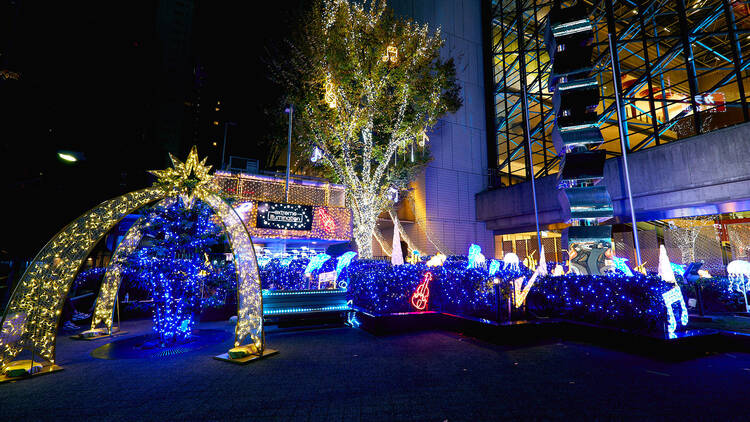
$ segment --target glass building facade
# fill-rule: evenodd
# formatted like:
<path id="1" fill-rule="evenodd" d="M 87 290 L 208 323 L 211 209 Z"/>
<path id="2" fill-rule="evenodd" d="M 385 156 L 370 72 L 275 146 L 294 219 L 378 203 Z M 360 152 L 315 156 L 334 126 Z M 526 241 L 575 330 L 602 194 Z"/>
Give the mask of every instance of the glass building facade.
<path id="1" fill-rule="evenodd" d="M 750 1 L 712 0 L 586 1 L 594 27 L 593 75 L 600 82 L 601 100 L 597 109 L 605 142 L 598 148 L 606 150 L 608 157 L 621 155 L 614 82 L 622 94 L 624 114 L 623 125 L 628 153 L 703 133 L 749 120 L 747 91 L 750 87 Z M 552 94 L 546 85 L 551 64 L 544 42 L 544 28 L 552 2 L 540 0 L 485 0 L 485 23 L 489 37 L 486 58 L 491 61 L 490 116 L 494 116 L 488 149 L 491 188 L 506 186 L 559 172 L 559 157 L 550 137 L 555 117 L 552 108 Z M 608 34 L 613 34 L 614 58 L 619 64 L 622 76 L 619 81 L 613 81 Z M 526 119 L 531 140 L 531 151 L 526 140 Z"/>

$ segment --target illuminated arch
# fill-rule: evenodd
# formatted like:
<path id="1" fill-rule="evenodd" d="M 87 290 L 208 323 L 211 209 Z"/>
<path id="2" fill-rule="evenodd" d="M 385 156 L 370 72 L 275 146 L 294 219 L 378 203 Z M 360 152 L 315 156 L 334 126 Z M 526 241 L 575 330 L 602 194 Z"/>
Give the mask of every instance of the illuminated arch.
<path id="1" fill-rule="evenodd" d="M 70 287 L 83 262 L 99 240 L 127 215 L 141 207 L 167 197 L 181 196 L 188 207 L 196 197 L 207 203 L 218 216 L 226 230 L 229 243 L 234 256 L 237 279 L 238 322 L 235 329 L 235 347 L 248 339 L 262 352 L 264 348 L 261 285 L 252 241 L 243 223 L 232 207 L 212 191 L 213 178 L 207 174 L 210 167 L 199 161 L 194 146 L 184 164 L 171 156 L 175 168 L 151 172 L 159 178 L 157 186 L 129 193 L 106 201 L 76 219 L 51 239 L 37 255 L 23 275 L 12 295 L 0 325 L 0 365 L 3 369 L 25 348 L 53 365 L 55 361 L 55 338 L 64 302 Z M 121 268 L 115 264 L 107 270 L 92 325 L 102 322 L 111 327 L 111 311 L 119 284 Z M 140 230 L 136 224 L 128 233 L 113 257 L 114 264 L 137 247 L 141 236 Z"/>
<path id="2" fill-rule="evenodd" d="M 95 310 L 92 316 L 91 325 L 92 330 L 96 328 L 100 323 L 104 323 L 107 330 L 111 333 L 113 315 L 113 311 L 117 294 L 120 286 L 122 275 L 122 265 L 127 257 L 138 247 L 142 238 L 142 226 L 143 216 L 132 225 L 114 252 L 105 273 L 96 302 Z"/>
<path id="3" fill-rule="evenodd" d="M 104 235 L 125 216 L 137 209 L 164 197 L 163 190 L 154 187 L 133 192 L 106 201 L 82 215 L 65 227 L 49 241 L 37 255 L 24 273 L 12 295 L 3 317 L 2 330 L 0 337 L 0 362 L 3 368 L 25 348 L 31 349 L 33 353 L 53 364 L 55 359 L 55 338 L 63 305 L 71 284 L 89 252 Z"/>
<path id="4" fill-rule="evenodd" d="M 244 224 L 233 208 L 216 194 L 197 195 L 203 201 L 218 215 L 224 227 L 233 253 L 238 283 L 237 289 L 238 323 L 235 332 L 235 346 L 239 346 L 249 334 L 254 345 L 262 350 L 262 310 L 259 275 L 253 244 Z M 114 252 L 111 262 L 105 273 L 92 320 L 91 329 L 102 323 L 111 330 L 115 300 L 121 281 L 121 261 L 136 249 L 142 237 L 141 226 L 143 220 L 139 219 L 128 231 L 123 240 Z"/>

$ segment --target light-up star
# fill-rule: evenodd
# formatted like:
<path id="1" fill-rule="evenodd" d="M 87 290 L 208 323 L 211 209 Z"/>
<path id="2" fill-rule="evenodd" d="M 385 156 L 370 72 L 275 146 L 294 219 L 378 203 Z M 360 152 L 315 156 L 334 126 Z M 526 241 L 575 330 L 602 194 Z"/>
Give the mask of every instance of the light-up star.
<path id="1" fill-rule="evenodd" d="M 218 189 L 215 184 L 213 177 L 209 172 L 212 166 L 205 164 L 207 157 L 199 161 L 197 147 L 193 145 L 185 162 L 183 163 L 170 153 L 170 158 L 174 167 L 162 170 L 151 170 L 150 173 L 158 178 L 154 185 L 163 189 L 168 196 L 181 196 L 186 207 L 190 208 L 192 206 L 195 196 L 205 193 L 216 192 Z"/>

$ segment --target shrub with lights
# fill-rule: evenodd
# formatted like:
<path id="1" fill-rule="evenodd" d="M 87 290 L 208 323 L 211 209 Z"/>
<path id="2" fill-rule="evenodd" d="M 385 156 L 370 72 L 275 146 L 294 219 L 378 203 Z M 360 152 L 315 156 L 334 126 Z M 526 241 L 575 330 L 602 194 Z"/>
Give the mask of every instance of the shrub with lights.
<path id="1" fill-rule="evenodd" d="M 323 263 L 322 267 L 313 271 L 308 278 L 304 273 L 310 261 L 308 258 L 301 258 L 295 259 L 285 262 L 282 259 L 274 258 L 267 264 L 260 268 L 260 276 L 263 289 L 278 290 L 294 290 L 317 289 L 319 284 L 313 280 L 317 280 L 319 274 L 335 270 L 336 259 L 330 259 Z"/>
<path id="2" fill-rule="evenodd" d="M 442 266 L 431 267 L 423 263 L 394 266 L 384 261 L 359 260 L 352 263 L 348 269 L 349 297 L 355 306 L 370 313 L 381 314 L 420 311 L 412 304 L 411 299 L 418 286 L 424 282 L 425 274 L 430 273 L 428 310 L 440 311 L 481 318 L 494 318 L 496 314 L 495 288 L 494 283 L 496 279 L 505 281 L 500 283 L 499 293 L 505 298 L 509 296 L 508 283 L 512 278 L 531 273 L 523 267 L 520 272 L 508 271 L 501 271 L 490 277 L 486 269 L 474 268 L 467 268 L 465 257 L 449 257 Z"/>
<path id="3" fill-rule="evenodd" d="M 518 271 L 501 270 L 491 276 L 485 268 L 467 268 L 464 259 L 447 260 L 443 266 L 429 267 L 424 264 L 394 266 L 382 261 L 358 261 L 352 264 L 348 277 L 349 283 L 349 296 L 355 306 L 370 313 L 379 314 L 410 312 L 417 311 L 410 302 L 410 298 L 422 281 L 426 272 L 431 272 L 429 309 L 461 315 L 492 320 L 507 318 L 508 299 L 513 295 L 512 281 L 522 277 L 527 281 L 532 273 L 522 265 Z M 555 316 L 631 329 L 661 330 L 668 319 L 663 294 L 673 288 L 673 284 L 664 282 L 658 275 L 643 275 L 638 273 L 632 277 L 616 274 L 597 276 L 568 274 L 563 276 L 542 276 L 537 278 L 527 298 L 527 306 L 532 313 L 542 316 Z"/>
<path id="4" fill-rule="evenodd" d="M 225 276 L 234 272 L 232 268 L 216 269 L 208 259 L 211 246 L 221 241 L 222 227 L 213 221 L 211 209 L 200 201 L 188 209 L 179 199 L 164 205 L 160 205 L 147 209 L 144 214 L 142 247 L 127 259 L 126 270 L 137 287 L 150 292 L 153 300 L 153 330 L 157 334 L 162 345 L 183 341 L 190 337 L 194 324 L 194 314 L 199 310 L 201 303 L 201 290 L 212 292 L 208 297 L 226 296 L 226 289 L 232 289 L 225 282 Z"/>
<path id="5" fill-rule="evenodd" d="M 548 274 L 535 277 L 531 285 L 532 271 L 520 264 L 515 270 L 501 261 L 475 267 L 463 255 L 445 258 L 443 265 L 427 266 L 427 259 L 415 264 L 392 265 L 388 261 L 368 260 L 354 260 L 338 278 L 348 284 L 348 297 L 356 308 L 377 315 L 426 311 L 436 311 L 495 321 L 521 317 L 544 316 L 558 317 L 629 329 L 662 330 L 670 319 L 666 302 L 670 292 L 674 292 L 675 284 L 666 282 L 657 274 L 626 276 L 621 272 L 601 276 L 569 274 L 552 276 L 556 263 L 548 263 Z M 301 259 L 285 263 L 273 259 L 262 272 L 264 288 L 293 289 L 307 289 L 311 281 L 303 273 L 309 260 Z M 708 290 L 719 292 L 723 303 L 739 303 L 736 295 L 726 293 L 726 284 L 711 278 L 714 288 Z M 319 273 L 333 270 L 335 260 L 331 259 L 312 275 L 313 281 Z M 683 316 L 676 301 L 670 305 L 673 315 Z M 681 285 L 681 290 L 687 295 L 689 286 Z M 522 304 L 526 305 L 527 313 L 523 312 Z M 513 315 L 507 314 L 510 305 Z"/>
<path id="6" fill-rule="evenodd" d="M 527 299 L 527 305 L 532 312 L 542 316 L 553 316 L 632 329 L 661 329 L 667 315 L 662 295 L 674 286 L 665 282 L 657 275 L 644 275 L 636 272 L 631 278 L 618 274 L 611 274 L 602 276 L 570 274 L 556 277 L 548 276 L 538 278 Z"/>

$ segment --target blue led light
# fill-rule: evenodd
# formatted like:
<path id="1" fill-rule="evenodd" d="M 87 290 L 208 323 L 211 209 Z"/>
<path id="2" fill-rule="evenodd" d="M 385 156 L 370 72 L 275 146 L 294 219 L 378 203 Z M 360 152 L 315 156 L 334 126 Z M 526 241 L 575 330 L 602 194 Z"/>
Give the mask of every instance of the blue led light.
<path id="1" fill-rule="evenodd" d="M 332 257 L 327 254 L 322 253 L 315 256 L 310 260 L 305 270 L 305 274 L 312 274 L 315 270 L 319 270 L 323 265 L 327 261 Z"/>
<path id="2" fill-rule="evenodd" d="M 631 270 L 626 263 L 628 260 L 627 258 L 613 257 L 613 262 L 615 269 L 622 271 L 626 276 L 630 276 L 632 277 L 634 275 Z"/>
<path id="3" fill-rule="evenodd" d="M 345 289 L 335 289 L 315 290 L 293 291 L 295 290 L 287 291 L 272 291 L 264 289 L 263 294 L 264 297 L 269 296 L 279 296 L 306 295 L 313 294 L 317 295 L 324 294 L 345 293 L 348 291 Z"/>
<path id="4" fill-rule="evenodd" d="M 305 307 L 299 307 L 277 308 L 268 310 L 264 310 L 264 315 L 277 315 L 281 314 L 302 313 L 322 312 L 339 311 L 346 311 L 351 309 L 348 305 L 335 305 L 337 306 Z"/>
<path id="5" fill-rule="evenodd" d="M 199 201 L 190 208 L 185 208 L 181 201 L 171 201 L 143 211 L 145 222 L 142 229 L 147 242 L 127 258 L 123 266 L 123 281 L 151 294 L 153 306 L 153 330 L 160 337 L 162 344 L 180 341 L 190 337 L 195 323 L 193 317 L 202 306 L 223 305 L 228 290 L 236 287 L 233 262 L 211 263 L 208 258 L 209 247 L 221 240 L 223 229 L 214 222 L 212 209 Z M 201 299 L 201 293 L 213 292 L 205 297 Z"/>
<path id="6" fill-rule="evenodd" d="M 341 276 L 341 272 L 351 263 L 351 261 L 355 258 L 358 253 L 350 251 L 343 254 L 338 258 L 336 268 L 337 277 Z"/>
<path id="7" fill-rule="evenodd" d="M 494 259 L 490 261 L 490 263 L 488 273 L 489 276 L 494 276 L 500 268 L 500 261 Z"/>

